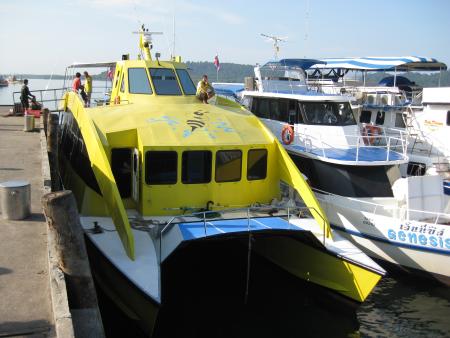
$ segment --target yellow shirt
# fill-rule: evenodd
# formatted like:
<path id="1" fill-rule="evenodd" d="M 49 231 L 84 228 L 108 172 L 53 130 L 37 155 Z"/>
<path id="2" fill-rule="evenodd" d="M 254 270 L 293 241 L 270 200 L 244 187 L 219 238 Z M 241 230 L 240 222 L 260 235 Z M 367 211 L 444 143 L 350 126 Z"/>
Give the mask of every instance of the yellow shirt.
<path id="1" fill-rule="evenodd" d="M 85 80 L 84 87 L 84 91 L 87 93 L 91 93 L 92 91 L 92 77 L 89 75 L 87 75 Z"/>
<path id="2" fill-rule="evenodd" d="M 207 93 L 207 92 L 210 87 L 209 83 L 202 80 L 198 82 L 196 95 L 199 95 L 201 93 Z"/>

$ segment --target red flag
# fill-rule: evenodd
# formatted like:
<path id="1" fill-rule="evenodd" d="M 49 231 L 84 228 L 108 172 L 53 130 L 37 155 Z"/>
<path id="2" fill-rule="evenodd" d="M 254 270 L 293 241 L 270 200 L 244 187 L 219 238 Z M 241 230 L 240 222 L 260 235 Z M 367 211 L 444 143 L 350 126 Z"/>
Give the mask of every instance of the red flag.
<path id="1" fill-rule="evenodd" d="M 216 70 L 219 71 L 220 69 L 220 64 L 219 59 L 217 53 L 216 56 L 214 58 L 214 65 L 216 66 Z"/>

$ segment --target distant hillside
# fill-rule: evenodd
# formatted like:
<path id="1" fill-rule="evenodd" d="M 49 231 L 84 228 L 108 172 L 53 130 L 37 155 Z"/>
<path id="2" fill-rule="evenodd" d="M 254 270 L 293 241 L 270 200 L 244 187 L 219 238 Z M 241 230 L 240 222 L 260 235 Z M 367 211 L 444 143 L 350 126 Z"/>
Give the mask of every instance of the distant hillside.
<path id="1" fill-rule="evenodd" d="M 218 73 L 218 82 L 243 82 L 245 77 L 249 76 L 253 76 L 254 72 L 253 70 L 254 66 L 250 65 L 239 64 L 231 63 L 220 63 L 220 69 Z M 186 64 L 188 68 L 192 78 L 195 83 L 199 81 L 204 74 L 208 75 L 209 81 L 212 82 L 217 82 L 217 76 L 216 69 L 215 65 L 211 62 L 192 62 L 188 61 Z"/>
<path id="2" fill-rule="evenodd" d="M 248 76 L 254 76 L 253 65 L 238 64 L 232 63 L 221 63 L 218 75 L 218 82 L 244 82 L 244 78 Z M 201 78 L 203 74 L 207 74 L 209 78 L 210 82 L 217 82 L 215 65 L 211 62 L 195 62 L 187 61 L 186 64 L 193 80 L 196 84 Z M 418 85 L 424 87 L 434 87 L 438 86 L 439 77 L 439 73 L 426 74 L 424 73 L 408 73 L 402 75 L 413 81 Z M 377 84 L 381 79 L 392 74 L 382 73 L 369 73 L 365 82 L 369 85 Z M 43 75 L 29 74 L 15 75 L 19 78 L 42 79 L 49 79 L 51 75 Z M 450 86 L 450 71 L 443 71 L 441 74 L 441 86 Z M 105 71 L 104 73 L 93 75 L 93 79 L 103 79 L 107 76 Z M 64 75 L 55 75 L 51 78 L 56 79 L 64 78 Z"/>

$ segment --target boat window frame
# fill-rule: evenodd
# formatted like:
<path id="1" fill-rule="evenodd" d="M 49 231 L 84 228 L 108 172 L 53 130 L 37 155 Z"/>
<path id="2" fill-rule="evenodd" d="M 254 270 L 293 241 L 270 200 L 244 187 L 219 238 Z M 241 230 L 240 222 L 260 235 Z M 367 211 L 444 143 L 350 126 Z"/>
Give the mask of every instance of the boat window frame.
<path id="1" fill-rule="evenodd" d="M 147 150 L 145 153 L 145 167 L 144 171 L 145 175 L 145 181 L 146 185 L 151 186 L 173 185 L 177 184 L 178 182 L 178 172 L 179 168 L 178 159 L 178 152 L 174 150 Z M 175 155 L 175 180 L 156 182 L 150 182 L 149 177 L 150 179 L 149 172 L 150 167 L 149 164 L 149 159 L 148 157 L 153 153 L 171 153 Z"/>
<path id="2" fill-rule="evenodd" d="M 213 152 L 210 150 L 206 150 L 200 149 L 198 150 L 186 150 L 182 152 L 181 157 L 181 182 L 184 184 L 206 184 L 211 182 L 212 178 L 212 174 Z M 185 155 L 188 155 L 190 153 L 204 153 L 204 157 L 207 153 L 209 157 L 203 163 L 203 169 L 205 172 L 208 171 L 206 176 L 202 180 L 198 180 L 194 181 L 186 179 L 188 175 L 189 171 L 187 165 L 189 160 L 187 158 L 185 161 Z M 205 157 L 202 158 L 205 159 Z"/>
<path id="3" fill-rule="evenodd" d="M 254 149 L 249 149 L 247 152 L 247 171 L 246 176 L 248 181 L 252 181 L 263 180 L 267 178 L 268 164 L 268 152 L 266 148 L 252 148 Z M 252 152 L 256 152 L 259 151 L 264 151 L 265 153 L 264 158 L 265 156 L 265 161 L 264 176 L 258 176 L 255 178 L 250 177 L 249 174 L 250 166 L 249 168 L 250 160 L 250 153 Z"/>
<path id="4" fill-rule="evenodd" d="M 180 82 L 176 73 L 176 69 L 175 68 L 161 67 L 147 67 L 146 66 L 149 77 L 150 80 L 153 85 L 153 87 L 155 95 L 162 96 L 183 96 L 185 95 L 182 89 L 181 83 Z M 172 71 L 179 89 L 180 93 L 178 94 L 169 93 L 167 94 L 161 94 L 157 92 L 157 87 L 153 78 L 151 71 L 152 69 L 159 70 L 167 70 Z"/>
<path id="5" fill-rule="evenodd" d="M 181 68 L 174 68 L 177 79 L 180 87 L 184 96 L 194 96 L 196 95 L 197 87 L 191 77 L 187 69 Z M 186 92 L 184 89 L 184 87 L 181 81 L 181 79 L 178 73 L 180 71 L 185 71 L 192 84 L 194 89 L 194 93 L 192 94 L 186 94 Z"/>
<path id="6" fill-rule="evenodd" d="M 446 121 L 446 125 L 449 126 L 450 126 L 450 110 L 447 111 Z"/>
<path id="7" fill-rule="evenodd" d="M 127 71 L 126 74 L 128 78 L 127 85 L 127 89 L 129 94 L 136 95 L 154 95 L 155 92 L 153 87 L 152 86 L 151 80 L 149 76 L 149 74 L 146 68 L 148 67 L 127 67 Z M 150 92 L 148 93 L 135 93 L 130 91 L 130 78 L 129 73 L 130 69 L 142 69 L 145 71 L 147 78 L 149 86 Z"/>
<path id="8" fill-rule="evenodd" d="M 355 117 L 354 113 L 349 102 L 333 101 L 304 101 L 302 102 L 298 101 L 301 107 L 301 111 L 303 115 L 304 124 L 307 125 L 328 126 L 333 127 L 338 127 L 355 126 L 358 124 Z M 326 116 L 321 116 L 322 122 L 311 122 L 307 116 L 305 108 L 305 104 L 328 104 L 337 105 L 342 104 L 347 105 L 352 116 L 353 123 L 349 124 L 350 123 L 343 123 L 339 117 L 338 118 L 333 111 L 333 115 L 337 118 L 337 123 L 332 124 L 330 123 L 324 123 L 322 119 Z"/>
<path id="9" fill-rule="evenodd" d="M 216 183 L 225 183 L 240 182 L 242 179 L 242 172 L 243 158 L 243 154 L 242 149 L 222 149 L 224 150 L 220 150 L 216 151 L 215 155 L 214 168 L 214 179 Z M 218 169 L 217 165 L 218 165 L 219 154 L 225 152 L 239 152 L 240 154 L 239 179 L 236 175 L 236 177 L 230 180 L 218 180 L 217 175 Z"/>

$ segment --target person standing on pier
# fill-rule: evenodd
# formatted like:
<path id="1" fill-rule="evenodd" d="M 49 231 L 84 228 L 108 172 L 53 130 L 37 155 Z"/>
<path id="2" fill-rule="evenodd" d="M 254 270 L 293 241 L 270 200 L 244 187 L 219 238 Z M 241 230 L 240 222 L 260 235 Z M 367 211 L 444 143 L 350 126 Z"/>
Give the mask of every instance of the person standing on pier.
<path id="1" fill-rule="evenodd" d="M 31 98 L 35 99 L 35 97 L 34 95 L 30 93 L 30 91 L 28 87 L 28 79 L 24 79 L 24 83 L 21 89 L 21 92 L 20 99 L 24 112 L 29 108 L 29 99 Z"/>
<path id="2" fill-rule="evenodd" d="M 92 92 L 92 78 L 88 73 L 87 71 L 84 71 L 85 82 L 84 83 L 84 90 L 86 94 L 87 97 L 85 107 L 90 107 L 91 96 Z"/>

